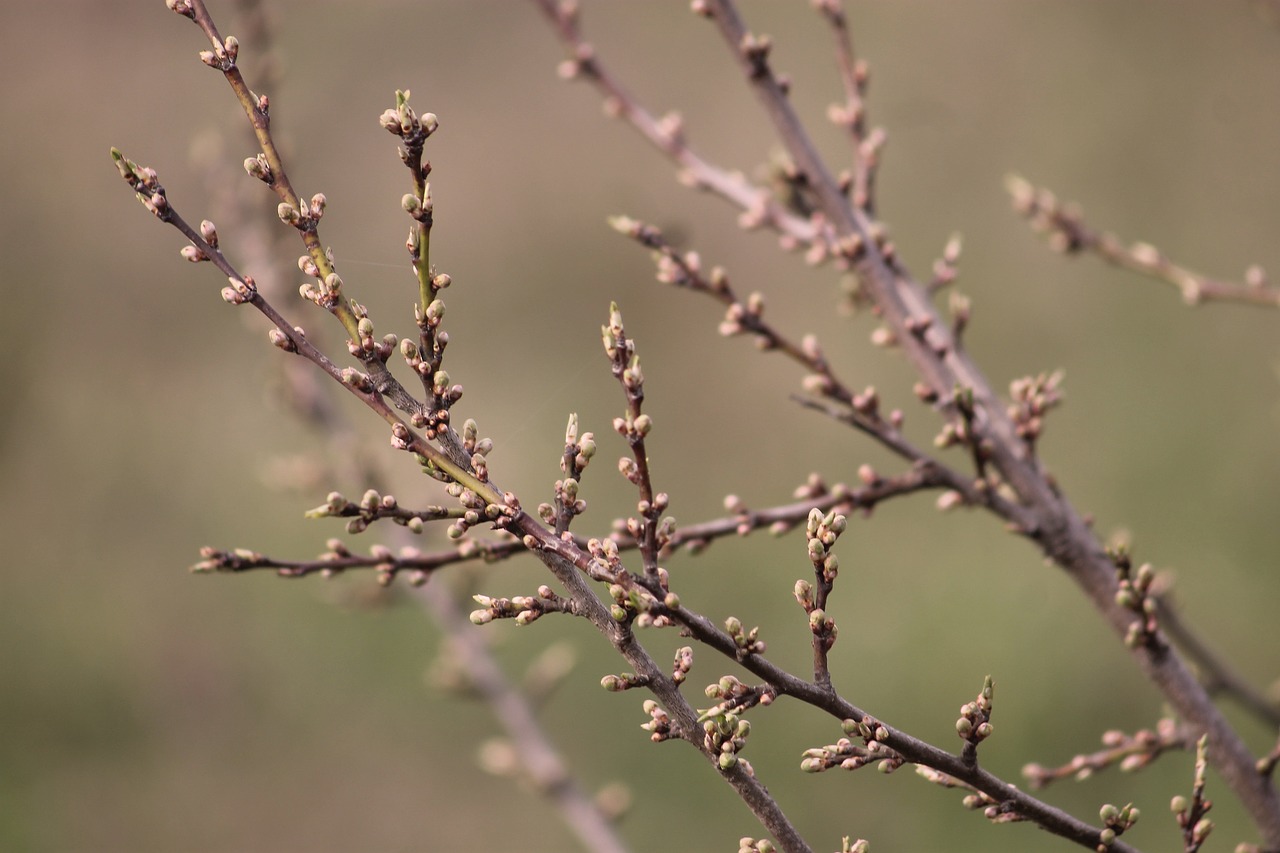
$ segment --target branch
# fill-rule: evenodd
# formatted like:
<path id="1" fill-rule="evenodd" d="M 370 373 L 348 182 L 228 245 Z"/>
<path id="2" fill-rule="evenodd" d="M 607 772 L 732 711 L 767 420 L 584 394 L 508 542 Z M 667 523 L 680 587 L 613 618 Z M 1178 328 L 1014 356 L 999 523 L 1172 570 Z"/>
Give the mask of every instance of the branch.
<path id="1" fill-rule="evenodd" d="M 1047 767 L 1034 763 L 1024 766 L 1023 773 L 1033 789 L 1041 789 L 1056 781 L 1068 778 L 1083 780 L 1102 770 L 1115 765 L 1122 771 L 1133 771 L 1147 766 L 1168 750 L 1188 750 L 1195 744 L 1195 738 L 1185 724 L 1180 725 L 1175 719 L 1166 717 L 1160 720 L 1154 729 L 1142 729 L 1130 735 L 1118 730 L 1106 731 L 1101 738 L 1103 749 L 1092 753 L 1076 755 L 1067 763 L 1058 767 Z"/>
<path id="2" fill-rule="evenodd" d="M 599 59 L 593 47 L 582 37 L 576 3 L 547 0 L 533 0 L 564 44 L 570 57 L 561 65 L 560 72 L 565 79 L 582 79 L 592 84 L 604 96 L 606 112 L 625 121 L 680 167 L 680 179 L 685 185 L 715 193 L 743 210 L 742 224 L 748 228 L 768 227 L 781 233 L 789 244 L 810 246 L 825 242 L 820 220 L 802 218 L 788 211 L 773 198 L 768 190 L 751 183 L 739 172 L 726 170 L 703 159 L 686 142 L 681 118 L 675 113 L 658 119 L 629 94 Z"/>
<path id="3" fill-rule="evenodd" d="M 1028 221 L 1033 229 L 1047 236 L 1050 247 L 1065 254 L 1092 253 L 1108 263 L 1168 283 L 1178 290 L 1187 305 L 1192 306 L 1211 301 L 1233 302 L 1280 308 L 1280 287 L 1272 284 L 1262 267 L 1255 265 L 1247 269 L 1243 283 L 1214 279 L 1177 264 L 1149 243 L 1139 242 L 1126 246 L 1114 234 L 1093 230 L 1087 225 L 1078 206 L 1062 203 L 1047 189 L 1038 189 L 1021 177 L 1009 175 L 1005 185 L 1012 198 L 1014 209 Z"/>

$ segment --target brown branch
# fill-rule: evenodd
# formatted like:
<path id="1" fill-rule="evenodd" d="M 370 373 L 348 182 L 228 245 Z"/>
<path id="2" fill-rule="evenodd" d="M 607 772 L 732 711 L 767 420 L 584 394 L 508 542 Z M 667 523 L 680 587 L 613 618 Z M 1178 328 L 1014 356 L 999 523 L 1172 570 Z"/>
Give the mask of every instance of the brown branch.
<path id="1" fill-rule="evenodd" d="M 1244 283 L 1214 279 L 1178 264 L 1149 243 L 1139 242 L 1127 246 L 1113 234 L 1094 230 L 1087 225 L 1078 206 L 1062 203 L 1047 189 L 1039 189 L 1020 177 L 1011 176 L 1006 179 L 1006 187 L 1012 198 L 1014 209 L 1029 221 L 1034 230 L 1046 234 L 1051 248 L 1066 254 L 1092 253 L 1108 263 L 1170 284 L 1179 291 L 1184 302 L 1190 306 L 1212 301 L 1232 302 L 1280 308 L 1280 287 L 1271 283 L 1265 271 L 1256 265 L 1247 269 Z"/>
<path id="2" fill-rule="evenodd" d="M 820 222 L 796 216 L 772 198 L 768 191 L 751 183 L 738 172 L 728 171 L 703 159 L 687 143 L 680 118 L 674 114 L 658 119 L 633 98 L 599 59 L 593 47 L 582 37 L 576 4 L 551 0 L 533 0 L 564 44 L 570 57 L 561 67 L 561 75 L 567 79 L 585 79 L 603 95 L 608 113 L 624 120 L 681 168 L 680 179 L 687 185 L 712 192 L 726 199 L 744 211 L 742 225 L 749 227 L 770 227 L 795 244 L 808 246 L 825 241 Z"/>

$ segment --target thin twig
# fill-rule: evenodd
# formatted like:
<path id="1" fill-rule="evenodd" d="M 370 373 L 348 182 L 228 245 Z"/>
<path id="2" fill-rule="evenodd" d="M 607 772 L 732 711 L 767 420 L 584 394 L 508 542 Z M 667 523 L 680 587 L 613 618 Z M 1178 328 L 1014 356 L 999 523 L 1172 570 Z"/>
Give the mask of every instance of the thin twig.
<path id="1" fill-rule="evenodd" d="M 1233 302 L 1280 308 L 1280 287 L 1272 283 L 1263 269 L 1256 265 L 1249 268 L 1242 283 L 1211 278 L 1174 262 L 1150 243 L 1138 242 L 1127 246 L 1113 234 L 1094 230 L 1087 225 L 1078 206 L 1062 203 L 1047 189 L 1039 189 L 1020 177 L 1011 176 L 1006 179 L 1006 187 L 1011 196 L 1015 210 L 1030 222 L 1034 229 L 1047 235 L 1051 247 L 1066 254 L 1092 253 L 1112 265 L 1131 270 L 1171 285 L 1179 291 L 1185 304 L 1192 306 L 1211 301 Z"/>
<path id="2" fill-rule="evenodd" d="M 791 213 L 775 200 L 768 191 L 749 182 L 741 173 L 723 169 L 702 158 L 687 143 L 679 117 L 674 114 L 658 119 L 632 97 L 598 58 L 594 49 L 582 36 L 576 3 L 551 0 L 532 0 L 548 20 L 567 49 L 570 57 L 561 67 L 561 75 L 567 79 L 581 78 L 593 84 L 603 95 L 608 112 L 626 121 L 681 168 L 681 179 L 687 185 L 712 192 L 726 199 L 744 211 L 743 224 L 752 227 L 770 227 L 797 244 L 808 246 L 824 238 L 819 224 Z"/>
<path id="3" fill-rule="evenodd" d="M 877 129 L 868 134 L 866 124 L 866 107 L 865 100 L 868 72 L 866 63 L 856 59 L 846 14 L 839 0 L 815 0 L 814 5 L 832 28 L 838 69 L 845 96 L 844 106 L 833 106 L 828 114 L 834 123 L 847 129 L 851 139 L 853 166 L 852 200 L 856 207 L 874 216 L 874 185 L 879 155 L 885 136 L 883 130 Z"/>

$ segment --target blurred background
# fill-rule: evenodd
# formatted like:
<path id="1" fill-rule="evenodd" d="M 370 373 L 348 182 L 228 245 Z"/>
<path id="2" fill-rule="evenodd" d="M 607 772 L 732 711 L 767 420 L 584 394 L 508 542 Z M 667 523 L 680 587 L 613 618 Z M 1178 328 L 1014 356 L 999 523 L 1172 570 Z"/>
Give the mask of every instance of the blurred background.
<path id="1" fill-rule="evenodd" d="M 181 238 L 141 209 L 110 164 L 109 145 L 158 170 L 175 206 L 193 222 L 213 215 L 233 262 L 257 256 L 216 213 L 233 193 L 258 217 L 277 203 L 239 167 L 254 150 L 227 86 L 196 59 L 202 35 L 160 3 L 0 3 L 2 184 L 3 349 L 9 383 L 0 417 L 4 560 L 0 634 L 0 849 L 51 851 L 575 850 L 573 838 L 528 786 L 483 772 L 476 754 L 500 730 L 484 706 L 433 685 L 450 655 L 419 603 L 404 593 L 380 596 L 367 572 L 333 580 L 188 575 L 200 545 L 245 546 L 290 559 L 316 556 L 343 523 L 302 519 L 334 487 L 358 497 L 366 484 L 302 464 L 327 446 L 278 403 L 281 359 L 258 320 L 223 304 L 216 271 L 180 260 Z M 953 231 L 965 237 L 959 286 L 975 303 L 967 341 L 997 388 L 1026 373 L 1065 368 L 1068 403 L 1049 419 L 1041 453 L 1103 537 L 1128 531 L 1137 558 L 1172 572 L 1185 616 L 1259 686 L 1278 677 L 1280 338 L 1276 312 L 1220 304 L 1189 311 L 1170 288 L 1082 259 L 1057 257 L 1010 211 L 1001 178 L 1012 170 L 1083 204 L 1090 224 L 1154 243 L 1192 269 L 1238 280 L 1250 262 L 1278 269 L 1280 33 L 1274 3 L 917 1 L 852 3 L 856 48 L 871 63 L 870 120 L 888 129 L 879 206 L 908 265 L 923 277 Z M 276 35 L 272 113 L 300 193 L 328 195 L 323 231 L 353 296 L 369 305 L 380 332 L 411 333 L 414 286 L 404 260 L 406 174 L 377 118 L 401 87 L 442 122 L 429 144 L 436 209 L 433 260 L 450 275 L 448 370 L 468 391 L 456 411 L 494 439 L 493 476 L 532 505 L 550 497 L 569 412 L 601 437 L 579 532 L 603 532 L 635 499 L 612 468 L 623 448 L 608 426 L 623 404 L 599 348 L 599 325 L 616 299 L 645 360 L 654 472 L 682 523 L 718 517 L 727 492 L 758 508 L 785 501 L 810 471 L 851 482 L 864 461 L 889 474 L 899 467 L 869 441 L 789 402 L 799 372 L 715 331 L 721 311 L 709 301 L 655 284 L 647 254 L 605 226 L 617 212 L 651 221 L 768 300 L 771 319 L 796 335 L 814 331 L 849 385 L 876 385 L 922 441 L 937 429 L 899 355 L 869 346 L 870 318 L 839 316 L 840 275 L 779 252 L 771 234 L 741 232 L 726 205 L 678 186 L 671 167 L 624 126 L 605 120 L 593 90 L 556 79 L 562 49 L 529 3 L 471 2 L 268 3 Z M 996 737 L 982 749 L 989 768 L 1013 780 L 1027 761 L 1055 764 L 1095 748 L 1103 730 L 1153 725 L 1162 702 L 1066 578 L 980 513 L 939 514 L 925 495 L 884 506 L 841 539 L 834 681 L 854 703 L 913 734 L 953 749 L 956 709 L 994 676 Z M 761 828 L 689 748 L 647 743 L 639 696 L 605 694 L 597 682 L 620 663 L 584 622 L 549 618 L 527 628 L 495 623 L 483 632 L 515 679 L 550 649 L 571 648 L 577 665 L 541 711 L 549 732 L 588 789 L 625 780 L 635 800 L 620 830 L 636 850 L 726 850 Z M 840 737 L 833 721 L 786 701 L 756 713 L 748 758 L 817 850 L 860 835 L 886 851 L 1067 850 L 1067 844 L 1023 825 L 993 827 L 911 773 L 801 775 L 800 752 Z M 754 175 L 778 145 L 711 26 L 668 2 L 585 3 L 584 28 L 606 62 L 653 111 L 681 110 L 693 145 L 713 161 Z M 790 589 L 808 570 L 802 537 L 754 536 L 668 563 L 684 602 L 710 615 L 760 625 L 774 659 L 802 673 L 810 665 L 806 627 Z M 776 38 L 775 66 L 792 75 L 794 99 L 837 168 L 848 149 L 822 116 L 840 92 L 825 27 L 806 3 L 743 3 L 751 27 Z M 1045 798 L 1091 821 L 1102 803 L 1136 802 L 1147 814 L 1131 841 L 1150 850 L 1179 845 L 1167 800 L 1191 788 L 1191 757 L 1175 754 L 1132 778 L 1111 772 L 1048 790 Z M 437 503 L 441 493 L 387 446 L 386 427 L 345 399 L 340 404 L 404 505 Z M 495 595 L 530 594 L 545 576 L 524 560 L 432 581 Z M 1211 775 L 1220 850 L 1254 838 L 1239 809 Z M 1256 753 L 1272 748 L 1275 732 L 1227 708 Z M 288 316 L 333 343 L 334 323 L 292 300 Z M 697 658 L 689 694 L 734 669 L 704 653 Z M 212 2 L 223 34 L 243 34 L 234 4 Z M 665 633 L 644 635 L 660 660 L 680 641 Z M 286 291 L 301 281 L 285 244 Z M 380 539 L 377 529 L 347 540 L 363 550 Z"/>

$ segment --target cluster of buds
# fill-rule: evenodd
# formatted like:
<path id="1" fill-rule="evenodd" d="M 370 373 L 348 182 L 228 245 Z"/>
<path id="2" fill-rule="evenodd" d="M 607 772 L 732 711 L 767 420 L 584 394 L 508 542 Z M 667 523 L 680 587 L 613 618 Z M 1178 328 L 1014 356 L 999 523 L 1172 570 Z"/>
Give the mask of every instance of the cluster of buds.
<path id="1" fill-rule="evenodd" d="M 841 727 L 848 737 L 842 738 L 833 744 L 807 750 L 802 754 L 801 771 L 815 773 L 838 767 L 845 770 L 855 770 L 876 762 L 878 771 L 888 774 L 896 770 L 906 761 L 905 757 L 887 745 L 890 734 L 888 729 L 871 716 L 865 716 L 862 721 L 844 720 Z M 862 744 L 853 741 L 852 737 L 861 738 Z"/>
<path id="2" fill-rule="evenodd" d="M 1206 779 L 1207 759 L 1207 735 L 1203 735 L 1197 742 L 1192 798 L 1176 795 L 1171 802 L 1171 809 L 1179 826 L 1183 832 L 1185 853 L 1197 853 L 1213 829 L 1215 824 L 1205 816 L 1212 807 L 1212 802 L 1203 797 Z"/>
<path id="3" fill-rule="evenodd" d="M 421 197 L 412 193 L 405 194 L 401 201 L 402 209 L 416 221 L 429 226 L 433 221 L 433 202 L 429 182 L 424 187 Z M 419 256 L 421 245 L 420 239 L 415 239 L 416 229 L 414 229 L 406 244 L 406 248 L 415 259 Z"/>
<path id="4" fill-rule="evenodd" d="M 1130 803 L 1121 808 L 1108 803 L 1101 807 L 1099 815 L 1104 827 L 1100 833 L 1099 853 L 1104 853 L 1109 848 L 1116 838 L 1132 827 L 1140 817 L 1140 811 Z"/>
<path id="5" fill-rule="evenodd" d="M 519 503 L 511 493 L 504 493 L 501 502 L 489 502 L 470 488 L 456 482 L 450 482 L 446 487 L 447 493 L 456 498 L 463 505 L 463 513 L 445 530 L 449 539 L 458 540 L 463 538 L 469 529 L 482 523 L 491 523 L 495 529 L 504 529 L 520 511 Z M 472 458 L 474 467 L 476 457 L 481 455 L 476 453 Z M 481 479 L 478 470 L 476 479 Z"/>
<path id="6" fill-rule="evenodd" d="M 609 583 L 608 591 L 613 602 L 610 608 L 612 618 L 619 623 L 633 622 L 639 627 L 667 627 L 673 623 L 666 614 L 653 612 L 662 608 L 660 602 L 644 588 L 630 581 L 630 577 L 623 568 L 622 582 Z"/>
<path id="7" fill-rule="evenodd" d="M 822 656 L 831 649 L 836 639 L 838 630 L 834 621 L 825 610 L 827 596 L 833 586 L 839 570 L 838 557 L 830 550 L 847 526 L 846 517 L 833 511 L 825 514 L 815 507 L 809 513 L 806 524 L 807 554 L 814 568 L 816 586 L 803 578 L 797 581 L 794 588 L 794 595 L 809 617 L 809 626 L 814 638 L 815 648 Z"/>
<path id="8" fill-rule="evenodd" d="M 259 154 L 245 159 L 243 163 L 244 168 L 248 175 L 269 185 L 274 182 L 274 172 L 265 154 Z"/>
<path id="9" fill-rule="evenodd" d="M 201 238 L 209 249 L 216 250 L 219 245 L 219 238 L 215 224 L 211 221 L 206 219 L 200 223 L 199 231 Z M 180 255 L 186 260 L 193 263 L 205 262 L 212 259 L 203 246 L 194 243 L 184 247 L 180 251 Z"/>
<path id="10" fill-rule="evenodd" d="M 820 577 L 827 583 L 833 583 L 838 573 L 838 559 L 830 550 L 847 527 L 846 517 L 833 511 L 825 514 L 820 510 L 815 508 L 810 510 L 806 524 L 807 551 L 810 559 Z"/>
<path id="11" fill-rule="evenodd" d="M 629 411 L 627 415 L 614 418 L 612 425 L 617 433 L 627 439 L 630 445 L 635 446 L 645 438 L 652 429 L 653 420 L 646 412 L 633 416 Z M 638 356 L 633 356 L 630 365 L 624 369 L 622 374 L 624 383 L 631 382 L 632 384 L 626 386 L 628 391 L 638 391 L 642 388 L 643 376 L 640 370 Z M 626 470 L 623 470 L 624 475 L 631 479 Z"/>
<path id="12" fill-rule="evenodd" d="M 682 256 L 675 253 L 662 239 L 660 234 L 650 226 L 642 226 L 636 223 L 636 227 L 642 229 L 650 229 L 650 231 L 640 231 L 635 237 L 639 242 L 646 243 L 646 236 L 663 248 L 656 261 L 656 278 L 659 282 L 680 287 L 690 287 L 697 289 L 701 281 L 700 273 L 701 265 L 700 255 L 695 251 L 689 251 Z"/>
<path id="13" fill-rule="evenodd" d="M 662 742 L 672 737 L 671 723 L 669 715 L 655 700 L 645 700 L 642 707 L 644 711 L 650 718 L 649 722 L 642 724 L 641 728 L 649 732 L 651 741 L 655 742 Z"/>
<path id="14" fill-rule="evenodd" d="M 643 374 L 640 369 L 633 342 L 626 335 L 620 308 L 615 301 L 610 307 L 609 322 L 601 327 L 602 342 L 607 356 L 613 365 L 615 375 L 623 380 L 625 388 L 636 395 L 642 396 L 643 384 Z"/>
<path id="15" fill-rule="evenodd" d="M 554 525 L 559 533 L 567 531 L 574 517 L 586 511 L 586 501 L 578 497 L 580 478 L 596 452 L 596 446 L 593 433 L 587 432 L 579 436 L 577 414 L 571 414 L 566 428 L 565 445 L 560 465 L 564 477 L 555 482 L 555 503 L 542 503 L 538 508 L 540 518 L 548 525 Z"/>
<path id="16" fill-rule="evenodd" d="M 612 228 L 622 234 L 650 248 L 660 250 L 667 248 L 667 244 L 660 230 L 654 226 L 626 216 L 611 216 L 608 221 Z M 666 261 L 669 269 L 678 265 L 664 251 L 662 260 Z M 674 280 L 664 282 L 682 284 L 687 282 Z"/>
<path id="17" fill-rule="evenodd" d="M 757 839 L 753 837 L 743 837 L 739 839 L 739 848 L 737 853 L 777 853 L 777 847 L 768 839 Z"/>
<path id="18" fill-rule="evenodd" d="M 611 536 L 600 539 L 592 537 L 587 543 L 588 552 L 593 558 L 588 569 L 588 574 L 592 579 L 612 583 L 620 583 L 627 578 L 627 571 L 620 558 L 620 550 L 616 541 Z"/>
<path id="19" fill-rule="evenodd" d="M 234 275 L 228 277 L 228 286 L 221 289 L 221 297 L 228 303 L 234 305 L 244 304 L 252 300 L 257 293 L 256 283 L 252 276 L 238 276 Z"/>
<path id="20" fill-rule="evenodd" d="M 725 629 L 733 641 L 737 651 L 738 658 L 742 659 L 752 654 L 763 654 L 766 650 L 766 643 L 759 638 L 759 627 L 757 626 L 747 629 L 737 617 L 731 616 L 724 621 Z"/>
<path id="21" fill-rule="evenodd" d="M 686 646 L 678 649 L 675 653 L 672 674 L 672 679 L 674 683 L 678 685 L 683 683 L 687 678 L 693 663 L 693 652 L 692 647 Z"/>
<path id="22" fill-rule="evenodd" d="M 476 625 L 483 625 L 500 618 L 513 618 L 517 625 L 526 625 L 538 619 L 547 611 L 547 602 L 557 598 L 546 585 L 539 588 L 537 596 L 516 596 L 509 598 L 494 598 L 479 594 L 473 596 L 473 600 L 482 608 L 469 613 L 469 620 Z"/>
<path id="23" fill-rule="evenodd" d="M 469 454 L 479 453 L 487 455 L 492 452 L 494 445 L 492 439 L 479 437 L 477 421 L 469 418 L 463 423 L 462 438 L 463 449 Z"/>
<path id="24" fill-rule="evenodd" d="M 393 582 L 401 567 L 390 548 L 381 544 L 376 544 L 370 548 L 370 557 L 377 561 L 373 568 L 378 586 L 389 587 Z M 415 572 L 412 581 L 412 585 L 421 585 L 426 582 L 428 575 L 424 572 Z"/>
<path id="25" fill-rule="evenodd" d="M 759 332 L 763 325 L 762 318 L 765 302 L 763 295 L 758 292 L 752 292 L 745 301 L 734 301 L 727 310 L 724 318 L 717 329 L 722 336 L 729 337 L 749 332 Z M 756 339 L 762 343 L 761 348 L 769 346 L 771 339 L 765 335 Z"/>
<path id="26" fill-rule="evenodd" d="M 112 148 L 111 155 L 121 176 L 135 192 L 140 202 L 157 217 L 166 222 L 172 214 L 164 188 L 158 181 L 158 174 L 150 167 L 142 166 L 126 158 L 118 149 Z"/>
<path id="27" fill-rule="evenodd" d="M 703 727 L 705 748 L 717 757 L 718 767 L 726 772 L 739 764 L 739 754 L 744 748 L 751 729 L 750 722 L 743 717 L 744 712 L 758 704 L 770 704 L 774 697 L 773 691 L 767 687 L 754 689 L 732 676 L 724 676 L 717 683 L 706 686 L 705 693 L 709 698 L 722 700 L 716 705 L 706 710 L 700 710 L 698 719 Z"/>
<path id="28" fill-rule="evenodd" d="M 1062 203 L 1050 190 L 1038 189 L 1024 179 L 1011 175 L 1006 181 L 1006 189 L 1010 194 L 1014 210 L 1027 219 L 1034 230 L 1047 236 L 1050 247 L 1056 251 L 1070 254 L 1078 252 L 1092 244 L 1096 238 L 1087 230 L 1079 207 Z"/>
<path id="29" fill-rule="evenodd" d="M 357 534 L 366 530 L 371 522 L 398 508 L 397 499 L 392 495 L 381 495 L 377 490 L 369 489 L 364 494 L 359 503 L 350 502 L 342 493 L 335 491 L 329 493 L 324 504 L 306 512 L 305 517 L 312 518 L 353 516 L 347 524 L 348 534 Z M 419 520 L 419 531 L 422 522 Z"/>
<path id="30" fill-rule="evenodd" d="M 982 689 L 974 701 L 967 703 L 961 707 L 960 715 L 955 724 L 956 733 L 965 741 L 963 757 L 969 763 L 976 762 L 976 747 L 993 733 L 993 727 L 990 720 L 992 710 L 993 690 L 993 680 L 989 675 L 985 677 Z"/>
<path id="31" fill-rule="evenodd" d="M 245 571 L 265 565 L 269 559 L 262 554 L 248 549 L 235 549 L 227 551 L 205 546 L 200 549 L 200 561 L 191 567 L 192 573 L 231 572 Z"/>
<path id="32" fill-rule="evenodd" d="M 454 517 L 460 512 L 435 505 L 416 512 L 400 507 L 394 495 L 382 495 L 377 490 L 369 489 L 364 493 L 359 502 L 352 502 L 338 491 L 328 493 L 325 503 L 306 512 L 306 518 L 348 517 L 347 532 L 354 535 L 365 531 L 374 520 L 388 518 L 417 534 L 423 533 L 425 521 Z"/>
<path id="33" fill-rule="evenodd" d="M 226 73 L 234 69 L 238 56 L 239 46 L 238 39 L 233 36 L 226 36 L 221 45 L 217 45 L 211 50 L 201 50 L 198 55 L 202 62 L 208 66 Z"/>
<path id="34" fill-rule="evenodd" d="M 669 508 L 670 498 L 667 492 L 657 492 L 651 501 L 642 498 L 636 505 L 641 518 L 629 517 L 622 521 L 621 527 L 635 542 L 643 542 L 645 531 L 648 525 L 655 525 L 656 544 L 659 551 L 668 545 L 675 530 L 675 519 L 669 516 L 658 520 L 660 515 Z M 620 470 L 625 468 L 624 475 L 633 470 L 630 466 L 620 466 Z"/>
<path id="35" fill-rule="evenodd" d="M 632 673 L 623 673 L 619 675 L 611 674 L 602 677 L 600 684 L 605 690 L 611 692 L 620 692 L 634 688 L 646 686 L 649 682 L 648 678 Z"/>
<path id="36" fill-rule="evenodd" d="M 379 340 L 374 340 L 374 325 L 365 306 L 353 301 L 350 304 L 357 321 L 357 339 L 348 341 L 348 350 L 354 356 L 363 360 L 375 359 L 384 365 L 396 350 L 399 339 L 394 333 L 388 333 Z"/>
<path id="37" fill-rule="evenodd" d="M 277 208 L 277 216 L 283 223 L 303 232 L 314 232 L 325 211 L 327 204 L 326 196 L 322 193 L 315 193 L 309 202 L 299 200 L 299 207 L 287 201 L 281 202 Z M 248 164 L 254 161 L 246 160 L 246 169 L 250 169 L 250 174 L 255 174 Z"/>
<path id="38" fill-rule="evenodd" d="M 1017 435 L 1030 445 L 1034 445 L 1043 431 L 1043 417 L 1051 409 L 1059 405 L 1064 397 L 1061 388 L 1064 373 L 1059 370 L 1048 374 L 1042 373 L 1034 377 L 1028 376 L 1013 380 L 1010 386 L 1011 404 L 1007 412 L 1014 424 Z"/>
<path id="39" fill-rule="evenodd" d="M 410 90 L 396 90 L 396 106 L 385 111 L 379 116 L 379 124 L 389 132 L 403 139 L 407 145 L 419 145 L 438 129 L 439 125 L 438 117 L 433 113 L 428 112 L 419 116 L 408 103 Z"/>
<path id="40" fill-rule="evenodd" d="M 556 480 L 554 487 L 556 504 L 542 502 L 538 507 L 538 513 L 541 520 L 548 525 L 555 525 L 557 518 L 557 506 L 567 518 L 580 514 L 586 510 L 586 501 L 577 497 L 580 483 L 576 478 L 566 478 L 562 480 Z"/>
<path id="41" fill-rule="evenodd" d="M 328 272 L 322 276 L 314 261 L 308 256 L 302 256 L 299 260 L 299 265 L 305 273 L 316 277 L 316 283 L 306 282 L 299 286 L 299 292 L 302 298 L 326 310 L 332 310 L 341 302 L 343 281 L 336 271 Z"/>
<path id="42" fill-rule="evenodd" d="M 1137 619 L 1131 623 L 1125 637 L 1125 644 L 1131 648 L 1145 647 L 1155 650 L 1162 644 L 1158 632 L 1158 600 L 1151 591 L 1157 575 L 1151 564 L 1142 564 L 1135 573 L 1131 571 L 1131 564 L 1127 551 L 1121 550 L 1110 554 L 1117 569 L 1118 587 L 1114 598 L 1117 605 L 1137 615 Z"/>

